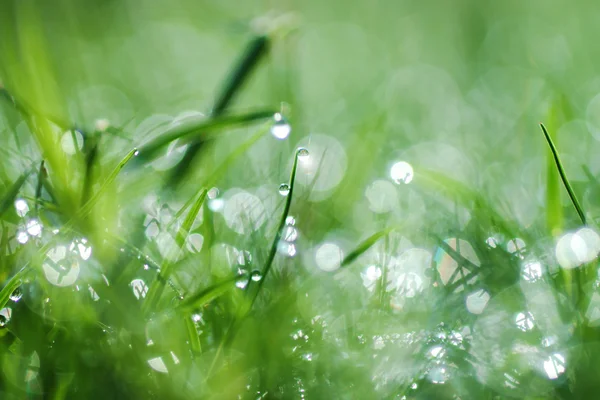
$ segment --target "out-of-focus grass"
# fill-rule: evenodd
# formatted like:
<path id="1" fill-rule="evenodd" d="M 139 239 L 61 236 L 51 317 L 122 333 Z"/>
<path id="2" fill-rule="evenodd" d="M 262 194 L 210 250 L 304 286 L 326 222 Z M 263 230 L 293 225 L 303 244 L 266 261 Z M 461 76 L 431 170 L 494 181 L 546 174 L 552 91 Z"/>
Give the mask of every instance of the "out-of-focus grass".
<path id="1" fill-rule="evenodd" d="M 402 1 L 293 3 L 178 1 L 163 5 L 135 1 L 63 2 L 9 1 L 0 7 L 0 141 L 0 276 L 3 282 L 0 298 L 0 389 L 2 398 L 584 398 L 596 388 L 600 299 L 597 260 L 600 238 L 597 234 L 600 108 L 593 2 Z M 537 126 L 543 120 L 549 128 L 547 142 L 557 147 L 561 162 L 554 158 Z"/>

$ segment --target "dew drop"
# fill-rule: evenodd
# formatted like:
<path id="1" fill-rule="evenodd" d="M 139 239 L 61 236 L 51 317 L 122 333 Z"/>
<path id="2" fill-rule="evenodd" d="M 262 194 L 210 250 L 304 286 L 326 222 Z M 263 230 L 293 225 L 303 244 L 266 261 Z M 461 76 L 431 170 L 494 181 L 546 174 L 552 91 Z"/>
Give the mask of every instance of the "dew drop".
<path id="1" fill-rule="evenodd" d="M 289 194 L 290 190 L 289 184 L 283 183 L 279 186 L 278 192 L 279 190 L 279 194 L 283 196 L 287 196 Z"/>
<path id="2" fill-rule="evenodd" d="M 297 156 L 300 158 L 304 159 L 309 156 L 309 151 L 305 148 L 301 147 L 297 149 Z"/>
<path id="3" fill-rule="evenodd" d="M 291 132 L 291 127 L 287 120 L 283 116 L 281 113 L 276 113 L 274 116 L 274 123 L 270 130 L 271 134 L 276 138 L 282 140 L 287 138 Z"/>
<path id="4" fill-rule="evenodd" d="M 29 207 L 27 203 L 24 199 L 16 199 L 15 202 L 14 207 L 15 205 L 16 212 L 20 217 L 24 217 L 29 211 Z"/>
<path id="5" fill-rule="evenodd" d="M 289 226 L 284 227 L 282 234 L 282 239 L 287 242 L 292 242 L 296 241 L 298 237 L 298 233 L 297 229 L 293 226 L 291 225 L 287 225 Z"/>
<path id="6" fill-rule="evenodd" d="M 242 278 L 237 281 L 235 285 L 236 285 L 237 288 L 243 289 L 247 286 L 248 282 L 246 278 Z"/>
<path id="7" fill-rule="evenodd" d="M 0 314 L 0 327 L 4 327 L 5 326 L 7 322 L 7 318 L 3 315 Z"/>
<path id="8" fill-rule="evenodd" d="M 412 166 L 408 163 L 403 161 L 399 161 L 392 166 L 390 171 L 390 175 L 393 181 L 397 184 L 409 184 L 413 180 L 414 172 Z"/>
<path id="9" fill-rule="evenodd" d="M 16 288 L 11 294 L 9 297 L 11 301 L 17 302 L 21 299 L 23 294 L 20 288 Z"/>
<path id="10" fill-rule="evenodd" d="M 24 231 L 19 231 L 16 235 L 16 239 L 19 243 L 24 244 L 29 240 L 29 235 Z"/>
<path id="11" fill-rule="evenodd" d="M 42 226 L 40 222 L 36 219 L 31 219 L 31 220 L 27 222 L 26 229 L 27 229 L 27 233 L 32 236 L 40 236 L 42 231 Z"/>
<path id="12" fill-rule="evenodd" d="M 140 153 L 140 151 L 136 149 L 134 152 L 134 156 L 138 156 Z"/>
<path id="13" fill-rule="evenodd" d="M 295 225 L 296 221 L 294 217 L 292 216 L 288 216 L 286 219 L 285 223 L 288 225 L 293 225 L 291 226 Z"/>
<path id="14" fill-rule="evenodd" d="M 261 271 L 255 270 L 251 272 L 251 280 L 255 282 L 257 282 L 261 280 L 262 278 L 262 276 L 260 272 Z"/>

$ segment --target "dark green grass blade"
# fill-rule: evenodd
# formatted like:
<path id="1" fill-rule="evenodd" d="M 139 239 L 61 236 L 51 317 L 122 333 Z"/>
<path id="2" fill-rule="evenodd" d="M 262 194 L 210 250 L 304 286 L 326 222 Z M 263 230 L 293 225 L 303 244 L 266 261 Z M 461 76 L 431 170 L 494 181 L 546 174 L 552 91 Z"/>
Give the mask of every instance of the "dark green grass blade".
<path id="1" fill-rule="evenodd" d="M 179 139 L 189 141 L 189 140 L 198 139 L 198 136 L 206 137 L 210 137 L 212 133 L 221 129 L 250 123 L 270 118 L 276 113 L 272 110 L 262 110 L 244 114 L 234 115 L 230 115 L 209 119 L 205 121 L 191 123 L 176 127 L 166 132 L 156 139 L 140 148 L 140 153 L 136 161 L 136 165 L 153 160 L 159 155 L 160 150 L 175 140 Z"/>
<path id="2" fill-rule="evenodd" d="M 227 79 L 216 101 L 211 113 L 211 117 L 217 117 L 223 114 L 248 79 L 254 69 L 262 58 L 267 52 L 269 45 L 269 38 L 266 36 L 258 36 L 251 40 L 234 69 Z M 206 138 L 201 138 L 192 143 L 188 148 L 182 160 L 174 169 L 168 182 L 172 186 L 176 186 L 185 176 L 196 155 L 203 147 L 208 139 Z"/>
<path id="3" fill-rule="evenodd" d="M 263 286 L 269 272 L 272 266 L 283 231 L 286 225 L 286 220 L 289 214 L 293 197 L 294 187 L 299 155 L 299 150 L 296 150 L 289 181 L 289 191 L 286 197 L 285 206 L 278 225 L 277 230 L 265 263 L 265 266 L 262 271 L 262 278 L 258 283 L 257 288 L 251 302 L 250 301 L 249 309 L 251 309 L 259 294 Z"/>
<path id="4" fill-rule="evenodd" d="M 347 266 L 355 261 L 359 257 L 368 250 L 380 240 L 398 227 L 389 227 L 385 229 L 375 233 L 366 239 L 362 242 L 343 259 L 341 263 L 341 267 Z"/>
<path id="5" fill-rule="evenodd" d="M 544 125 L 540 124 L 542 130 L 547 141 L 553 156 L 557 168 L 564 185 L 582 223 L 585 225 L 587 224 L 585 214 L 577 198 L 567 177 L 555 145 L 552 140 Z"/>
<path id="6" fill-rule="evenodd" d="M 32 171 L 30 170 L 21 175 L 8 189 L 0 201 L 0 217 L 4 216 L 6 212 L 10 209 L 13 204 L 15 199 L 24 183 L 25 183 Z"/>
<path id="7" fill-rule="evenodd" d="M 287 195 L 283 212 L 278 225 L 276 233 L 266 260 L 265 265 L 261 273 L 262 277 L 259 282 L 251 298 L 244 302 L 238 313 L 239 317 L 233 319 L 225 332 L 225 336 L 220 343 L 207 374 L 209 378 L 224 347 L 233 339 L 235 330 L 240 321 L 248 315 L 257 299 L 260 293 L 269 272 L 272 266 L 277 250 L 278 245 L 281 239 L 282 232 L 285 227 L 287 218 L 290 210 L 293 196 L 295 179 L 297 169 L 299 154 L 299 149 L 295 154 L 294 161 L 290 175 L 289 186 L 289 191 Z M 251 281 L 249 277 L 247 284 L 249 288 Z"/>

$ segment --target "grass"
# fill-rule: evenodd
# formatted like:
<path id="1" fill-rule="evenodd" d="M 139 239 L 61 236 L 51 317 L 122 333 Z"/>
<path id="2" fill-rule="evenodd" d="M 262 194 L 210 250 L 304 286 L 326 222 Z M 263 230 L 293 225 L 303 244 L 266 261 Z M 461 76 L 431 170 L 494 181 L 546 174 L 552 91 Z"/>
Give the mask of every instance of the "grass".
<path id="1" fill-rule="evenodd" d="M 212 399 L 321 398 L 560 399 L 585 398 L 596 390 L 600 301 L 597 258 L 600 243 L 589 194 L 598 184 L 593 163 L 576 172 L 569 158 L 576 143 L 558 132 L 573 111 L 565 101 L 543 104 L 552 133 L 541 124 L 545 144 L 527 114 L 511 121 L 509 155 L 489 133 L 486 146 L 496 145 L 502 170 L 487 175 L 494 160 L 482 155 L 480 170 L 474 175 L 464 162 L 479 157 L 476 140 L 465 140 L 458 157 L 452 154 L 452 113 L 446 113 L 443 127 L 429 109 L 444 112 L 445 97 L 456 88 L 436 69 L 409 68 L 378 92 L 372 86 L 330 107 L 322 106 L 338 76 L 317 87 L 323 92 L 314 105 L 300 94 L 314 83 L 296 81 L 286 60 L 293 55 L 295 36 L 273 29 L 250 36 L 216 93 L 209 113 L 173 119 L 158 115 L 152 124 L 139 115 L 121 115 L 123 120 L 110 127 L 70 118 L 53 79 L 52 47 L 45 43 L 39 9 L 10 3 L 11 10 L 25 21 L 20 43 L 1 39 L 0 75 L 5 83 L 0 121 L 6 147 L 0 169 L 0 392 L 4 398 L 103 398 Z M 508 111 L 536 103 L 536 79 L 527 80 L 527 90 L 518 106 L 501 97 L 518 85 L 484 93 L 503 78 L 492 70 L 464 97 L 482 109 L 459 109 L 459 117 L 479 110 L 504 128 Z M 302 132 L 305 126 L 326 126 L 330 118 L 340 131 L 360 113 L 359 135 L 350 139 Z M 313 43 L 316 48 L 339 31 L 354 44 L 349 51 L 361 63 L 360 34 L 342 24 Z M 396 182 L 387 176 L 391 161 L 405 160 L 414 166 L 412 181 Z M 280 111 L 291 123 L 291 136 L 281 141 L 270 135 Z M 531 153 L 547 155 L 533 159 L 533 174 L 519 163 L 516 176 L 509 175 L 510 158 L 527 157 Z M 420 133 L 442 127 L 450 132 L 431 138 L 411 137 L 412 122 L 425 119 Z M 266 71 L 270 81 L 292 74 L 266 95 L 254 87 Z M 345 83 L 347 70 L 321 53 L 320 68 L 334 67 Z M 40 65 L 14 68 L 21 51 Z M 327 117 L 306 118 L 302 108 L 322 107 Z M 539 188 L 544 192 L 544 205 L 529 210 L 523 204 L 534 203 Z M 300 102 L 281 107 L 279 90 Z M 547 178 L 539 185 L 522 182 L 529 174 Z M 427 140 L 439 145 L 433 153 L 419 153 Z M 380 131 L 404 132 L 408 145 L 393 135 L 385 136 Z M 329 50 L 343 59 L 346 41 Z M 12 20 L 0 15 L 1 30 L 11 30 Z M 397 93 L 406 100 L 390 112 Z M 459 6 L 464 12 L 478 8 L 473 4 Z M 356 85 L 370 81 L 370 69 Z M 283 24 L 285 14 L 271 18 Z M 370 57 L 374 71 L 381 66 Z"/>

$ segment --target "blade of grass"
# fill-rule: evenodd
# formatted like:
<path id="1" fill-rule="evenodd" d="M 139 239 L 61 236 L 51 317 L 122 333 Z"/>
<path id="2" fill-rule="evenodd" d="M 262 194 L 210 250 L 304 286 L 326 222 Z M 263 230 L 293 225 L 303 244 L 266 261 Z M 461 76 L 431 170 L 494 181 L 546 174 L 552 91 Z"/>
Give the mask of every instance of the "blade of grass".
<path id="1" fill-rule="evenodd" d="M 260 129 L 249 139 L 227 156 L 223 162 L 210 174 L 210 178 L 205 183 L 205 187 L 210 188 L 230 169 L 232 163 L 239 157 L 247 152 L 249 148 L 257 142 L 270 128 L 271 124 L 267 123 Z M 195 197 L 191 197 L 181 208 L 175 215 L 173 221 L 169 224 L 167 229 L 169 230 L 172 225 L 191 205 Z"/>
<path id="2" fill-rule="evenodd" d="M 248 44 L 236 66 L 227 79 L 216 101 L 211 113 L 211 117 L 217 117 L 224 113 L 227 108 L 241 89 L 259 62 L 266 53 L 269 46 L 269 37 L 261 35 L 254 38 Z M 196 155 L 201 149 L 207 140 L 207 138 L 201 138 L 192 143 L 186 151 L 183 158 L 173 170 L 171 177 L 168 181 L 170 186 L 176 186 L 185 176 Z"/>
<path id="3" fill-rule="evenodd" d="M 145 313 L 149 312 L 155 308 L 162 294 L 166 282 L 169 278 L 174 262 L 180 253 L 184 245 L 193 224 L 207 195 L 207 189 L 203 188 L 200 193 L 195 201 L 178 232 L 175 239 L 175 245 L 168 256 L 165 264 L 151 285 L 142 308 Z"/>
<path id="4" fill-rule="evenodd" d="M 234 317 L 225 332 L 225 337 L 221 340 L 206 377 L 210 377 L 223 349 L 232 339 L 236 326 L 249 314 L 259 295 L 269 272 L 272 266 L 277 250 L 278 245 L 281 239 L 282 232 L 285 227 L 287 218 L 290 210 L 293 196 L 295 180 L 300 150 L 298 149 L 295 154 L 289 181 L 289 191 L 287 195 L 283 212 L 278 225 L 276 233 L 266 260 L 265 265 L 261 273 L 262 279 L 259 280 L 255 291 L 251 298 L 244 302 L 238 313 L 239 318 Z M 248 276 L 247 287 L 249 288 L 252 281 Z"/>
<path id="5" fill-rule="evenodd" d="M 124 167 L 137 153 L 137 149 L 134 148 L 121 160 L 105 180 L 101 187 L 99 189 L 79 210 L 74 217 L 63 226 L 63 229 L 67 230 L 71 229 L 74 225 L 88 214 L 92 209 L 108 186 L 112 184 L 120 172 Z"/>
<path id="6" fill-rule="evenodd" d="M 364 253 L 369 249 L 382 238 L 387 235 L 392 231 L 399 227 L 392 226 L 379 231 L 374 234 L 370 236 L 362 242 L 343 259 L 340 266 L 343 267 L 347 266 L 353 262 Z"/>
<path id="7" fill-rule="evenodd" d="M 31 174 L 32 170 L 29 170 L 22 174 L 10 187 L 4 195 L 0 201 L 0 217 L 4 216 L 4 215 L 11 207 L 14 203 L 14 201 L 24 183 L 25 183 L 30 174 Z"/>
<path id="8" fill-rule="evenodd" d="M 235 276 L 217 283 L 206 288 L 193 295 L 188 297 L 177 306 L 176 309 L 185 312 L 192 312 L 195 310 L 199 309 L 214 299 L 218 297 L 232 288 L 233 284 L 243 278 L 243 276 Z"/>
<path id="9" fill-rule="evenodd" d="M 149 143 L 140 148 L 140 153 L 135 164 L 151 161 L 159 155 L 159 151 L 170 143 L 178 139 L 188 141 L 195 139 L 200 135 L 203 137 L 209 137 L 216 131 L 244 124 L 247 124 L 258 121 L 272 118 L 275 112 L 272 110 L 264 110 L 243 114 L 222 116 L 209 119 L 204 121 L 185 124 L 176 127 L 167 131 Z"/>
<path id="10" fill-rule="evenodd" d="M 560 175 L 562 181 L 565 187 L 581 221 L 583 225 L 586 225 L 586 219 L 585 214 L 574 192 L 566 174 L 558 153 L 557 149 L 553 141 L 548 132 L 543 124 L 539 124 L 542 130 L 552 153 L 556 167 Z"/>

